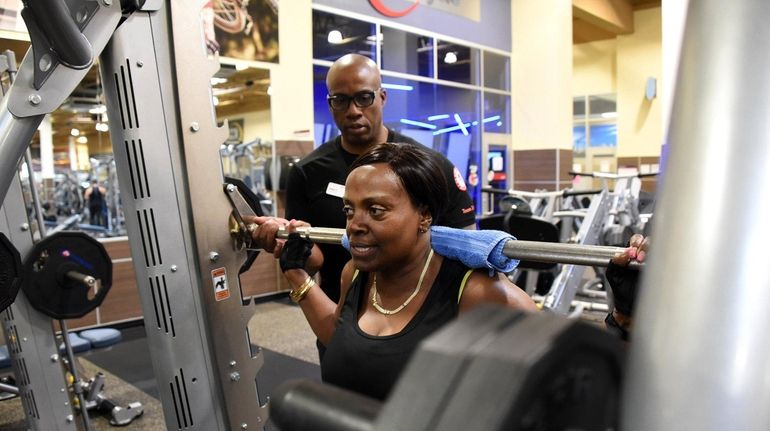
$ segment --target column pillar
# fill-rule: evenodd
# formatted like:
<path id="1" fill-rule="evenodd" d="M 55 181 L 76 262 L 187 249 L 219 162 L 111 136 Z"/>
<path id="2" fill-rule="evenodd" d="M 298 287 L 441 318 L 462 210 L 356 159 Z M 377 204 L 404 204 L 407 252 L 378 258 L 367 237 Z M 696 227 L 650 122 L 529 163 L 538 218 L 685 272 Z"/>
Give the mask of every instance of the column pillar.
<path id="1" fill-rule="evenodd" d="M 554 0 L 546 2 L 539 0 L 512 0 L 512 107 L 513 188 L 524 190 L 544 189 L 555 190 L 570 186 L 569 172 L 572 162 L 572 7 L 571 0 Z"/>

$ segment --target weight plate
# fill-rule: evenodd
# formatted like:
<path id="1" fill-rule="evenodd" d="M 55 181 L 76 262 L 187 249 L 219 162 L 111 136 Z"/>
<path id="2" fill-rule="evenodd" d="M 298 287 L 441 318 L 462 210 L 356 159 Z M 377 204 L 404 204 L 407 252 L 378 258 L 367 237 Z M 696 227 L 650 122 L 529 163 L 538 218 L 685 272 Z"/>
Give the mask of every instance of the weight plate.
<path id="1" fill-rule="evenodd" d="M 446 326 L 421 343 L 388 399 L 374 427 L 378 430 L 443 431 L 478 430 L 492 431 L 593 430 L 617 429 L 622 370 L 623 345 L 617 338 L 601 328 L 545 312 L 526 314 L 498 306 L 484 305 L 472 310 Z"/>
<path id="2" fill-rule="evenodd" d="M 0 233 L 0 311 L 4 310 L 13 303 L 21 285 L 21 278 L 22 268 L 20 256 L 18 252 L 4 234 Z"/>
<path id="3" fill-rule="evenodd" d="M 80 318 L 100 305 L 110 289 L 112 281 L 112 262 L 103 245 L 93 238 L 82 232 L 61 232 L 44 239 L 35 245 L 24 263 L 24 291 L 30 303 L 34 308 L 52 318 L 57 319 Z M 78 274 L 92 277 L 99 281 L 97 290 L 76 279 Z"/>
<path id="4" fill-rule="evenodd" d="M 259 202 L 259 198 L 242 180 L 231 177 L 225 177 L 225 183 L 235 185 L 247 204 L 248 204 L 257 216 L 264 216 Z M 239 275 L 247 271 L 248 271 L 258 256 L 259 251 L 253 250 L 247 250 L 247 258 L 239 270 Z"/>

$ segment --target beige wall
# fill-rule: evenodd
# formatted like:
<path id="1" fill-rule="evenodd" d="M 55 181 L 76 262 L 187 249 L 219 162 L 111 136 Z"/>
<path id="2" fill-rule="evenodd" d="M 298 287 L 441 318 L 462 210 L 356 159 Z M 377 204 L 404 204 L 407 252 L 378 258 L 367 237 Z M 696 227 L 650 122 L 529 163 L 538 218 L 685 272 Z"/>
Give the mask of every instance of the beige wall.
<path id="1" fill-rule="evenodd" d="M 662 68 L 661 35 L 661 8 L 639 10 L 634 15 L 635 30 L 633 34 L 617 37 L 617 68 L 618 140 L 617 157 L 646 156 L 659 156 L 663 139 L 661 113 L 661 98 L 657 97 L 651 101 L 645 99 L 645 87 L 648 77 L 657 78 L 657 92 L 661 94 Z"/>
<path id="2" fill-rule="evenodd" d="M 662 8 L 662 79 L 663 85 L 660 93 L 662 106 L 662 124 L 664 133 L 667 133 L 669 119 L 673 102 L 675 87 L 676 74 L 678 66 L 686 14 L 689 0 L 663 0 L 664 8 Z"/>
<path id="3" fill-rule="evenodd" d="M 246 143 L 259 138 L 263 141 L 271 141 L 273 138 L 273 134 L 271 122 L 271 110 L 265 110 L 259 111 L 238 114 L 226 117 L 222 117 L 223 119 L 232 120 L 244 119 L 243 142 Z"/>
<path id="4" fill-rule="evenodd" d="M 241 116 L 244 120 L 244 142 L 248 142 L 260 137 L 263 141 L 268 140 L 272 140 L 273 134 L 271 123 L 271 110 L 265 110 L 263 111 L 252 112 Z"/>
<path id="5" fill-rule="evenodd" d="M 279 23 L 280 65 L 271 68 L 272 97 L 271 97 L 273 136 L 274 140 L 313 140 L 313 121 L 312 30 L 312 0 L 293 0 L 282 2 L 279 15 Z"/>
<path id="6" fill-rule="evenodd" d="M 635 29 L 634 34 L 619 36 L 615 39 L 574 45 L 573 50 L 573 96 L 595 94 L 616 93 L 618 110 L 618 144 L 616 157 L 633 157 L 658 156 L 663 139 L 663 130 L 661 116 L 662 101 L 661 95 L 662 82 L 661 8 L 637 10 L 634 15 Z M 645 100 L 645 88 L 648 77 L 657 78 L 657 97 L 651 101 Z"/>
<path id="7" fill-rule="evenodd" d="M 513 150 L 572 148 L 572 6 L 570 0 L 512 0 L 512 124 Z"/>
<path id="8" fill-rule="evenodd" d="M 617 69 L 616 65 L 617 47 L 617 41 L 614 39 L 573 45 L 573 80 L 572 95 L 577 96 L 617 93 Z"/>

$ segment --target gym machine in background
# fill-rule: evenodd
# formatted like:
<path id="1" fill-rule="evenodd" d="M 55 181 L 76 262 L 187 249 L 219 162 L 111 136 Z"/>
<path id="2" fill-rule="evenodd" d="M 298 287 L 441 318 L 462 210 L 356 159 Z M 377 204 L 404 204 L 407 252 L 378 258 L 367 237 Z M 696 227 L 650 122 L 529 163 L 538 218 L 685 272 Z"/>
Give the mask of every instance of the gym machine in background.
<path id="1" fill-rule="evenodd" d="M 147 337 L 168 429 L 196 430 L 261 429 L 268 415 L 255 378 L 264 356 L 251 348 L 245 325 L 251 311 L 244 306 L 237 275 L 247 252 L 234 250 L 227 226 L 231 205 L 216 184 L 224 183 L 217 153 L 225 134 L 214 122 L 209 89 L 210 77 L 219 65 L 205 55 L 202 41 L 189 35 L 200 34 L 200 12 L 181 0 L 133 2 L 38 0 L 25 3 L 24 15 L 34 46 L 25 58 L 13 87 L 0 104 L 0 196 L 3 206 L 0 228 L 23 257 L 30 254 L 33 243 L 21 202 L 16 166 L 43 115 L 56 108 L 82 77 L 99 52 L 109 115 L 121 123 L 111 131 L 119 179 L 125 190 L 126 220 L 146 324 Z M 764 238 L 770 237 L 764 216 L 769 210 L 763 202 L 745 209 L 738 224 L 730 217 L 716 217 L 703 196 L 718 194 L 728 208 L 739 207 L 742 199 L 770 189 L 770 149 L 767 145 L 766 115 L 770 106 L 770 87 L 765 78 L 770 68 L 770 55 L 751 43 L 769 33 L 770 5 L 758 1 L 737 0 L 726 10 L 717 0 L 705 0 L 691 4 L 670 141 L 671 155 L 655 229 L 658 240 L 643 288 L 631 352 L 629 377 L 623 393 L 623 430 L 703 430 L 718 429 L 767 430 L 770 418 L 764 408 L 770 398 L 770 387 L 766 383 L 770 352 L 765 340 L 770 318 L 762 305 L 770 302 L 770 281 L 763 265 Z M 21 334 L 23 352 L 14 354 L 14 361 L 24 360 L 29 380 L 20 385 L 20 392 L 34 395 L 34 403 L 23 400 L 30 427 L 36 430 L 74 429 L 60 371 L 49 355 L 57 354 L 49 320 L 31 308 L 22 293 L 5 313 L 3 323 Z M 510 402 L 509 415 L 534 414 L 520 429 L 538 423 L 536 412 L 548 412 L 548 403 L 532 404 L 516 411 L 517 402 L 565 392 L 534 392 L 535 397 L 522 397 L 524 385 L 502 385 L 498 397 L 481 405 L 489 409 L 473 414 L 485 375 L 457 374 L 456 385 L 446 386 L 432 402 L 453 408 L 431 410 L 403 404 L 413 397 L 393 397 L 376 418 L 384 430 L 389 417 L 405 421 L 430 414 L 431 424 L 474 423 L 474 416 L 486 424 L 505 423 L 496 413 L 501 402 Z M 531 318 L 499 317 L 509 323 L 484 330 L 481 322 L 468 326 L 473 340 L 511 336 L 532 341 L 545 361 L 565 331 L 564 320 L 544 313 Z M 521 352 L 505 349 L 508 340 L 498 349 L 454 352 L 439 363 L 455 363 L 459 371 L 496 369 L 512 380 L 521 375 L 511 359 Z M 538 361 L 529 370 L 542 370 L 539 389 L 565 381 Z M 603 335 L 587 335 L 593 354 L 602 351 Z M 576 373 L 570 388 L 592 391 Z M 612 376 L 613 360 L 592 375 Z M 620 381 L 611 380 L 604 398 L 609 400 Z M 497 368 L 482 367 L 482 358 L 498 359 Z M 721 80 L 740 84 L 712 86 L 717 70 Z M 411 373 L 424 396 L 423 374 Z M 590 360 L 575 370 L 589 371 L 598 363 Z M 554 336 L 532 336 L 533 331 L 549 329 Z M 561 357 L 579 360 L 571 349 Z M 723 113 L 722 121 L 713 121 L 713 112 Z M 724 264 L 741 270 L 724 272 Z M 702 88 L 716 89 L 704 96 Z M 395 391 L 407 388 L 401 381 Z"/>

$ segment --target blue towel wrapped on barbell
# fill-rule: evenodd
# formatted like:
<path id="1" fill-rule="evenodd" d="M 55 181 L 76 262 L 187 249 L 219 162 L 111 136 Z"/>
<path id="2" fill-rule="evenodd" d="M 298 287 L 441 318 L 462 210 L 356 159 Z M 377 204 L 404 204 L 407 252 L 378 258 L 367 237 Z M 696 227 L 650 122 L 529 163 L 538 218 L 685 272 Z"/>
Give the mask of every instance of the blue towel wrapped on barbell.
<path id="1" fill-rule="evenodd" d="M 437 226 L 432 226 L 431 231 L 431 244 L 435 252 L 447 258 L 457 260 L 471 268 L 487 268 L 491 273 L 495 271 L 506 273 L 513 271 L 519 263 L 519 260 L 509 258 L 504 253 L 505 243 L 516 238 L 506 232 L 495 230 L 469 230 Z M 346 249 L 350 249 L 349 241 L 346 234 L 342 238 L 342 244 Z"/>

